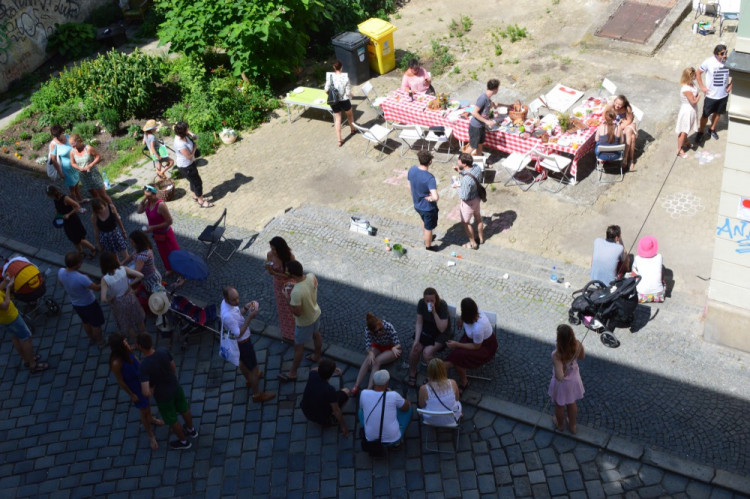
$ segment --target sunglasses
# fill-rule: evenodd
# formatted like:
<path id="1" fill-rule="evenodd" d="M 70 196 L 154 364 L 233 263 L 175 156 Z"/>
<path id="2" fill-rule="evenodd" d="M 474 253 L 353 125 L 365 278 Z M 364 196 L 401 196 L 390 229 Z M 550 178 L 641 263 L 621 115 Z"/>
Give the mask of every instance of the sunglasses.
<path id="1" fill-rule="evenodd" d="M 725 52 L 724 50 L 723 52 L 721 52 L 717 55 L 722 56 L 723 56 L 727 54 L 726 50 Z"/>

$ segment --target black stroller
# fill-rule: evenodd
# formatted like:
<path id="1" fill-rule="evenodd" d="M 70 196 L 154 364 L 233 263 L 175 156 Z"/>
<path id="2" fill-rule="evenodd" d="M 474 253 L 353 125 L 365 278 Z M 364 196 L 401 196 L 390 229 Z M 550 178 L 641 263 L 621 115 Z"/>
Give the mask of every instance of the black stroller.
<path id="1" fill-rule="evenodd" d="M 636 287 L 641 278 L 639 275 L 615 280 L 609 286 L 598 280 L 591 281 L 583 288 L 572 293 L 573 302 L 569 311 L 569 322 L 574 325 L 581 324 L 600 335 L 600 339 L 603 344 L 611 348 L 619 347 L 620 343 L 613 333 L 616 327 L 625 328 L 630 327 L 634 320 L 634 313 L 638 305 L 638 295 Z"/>

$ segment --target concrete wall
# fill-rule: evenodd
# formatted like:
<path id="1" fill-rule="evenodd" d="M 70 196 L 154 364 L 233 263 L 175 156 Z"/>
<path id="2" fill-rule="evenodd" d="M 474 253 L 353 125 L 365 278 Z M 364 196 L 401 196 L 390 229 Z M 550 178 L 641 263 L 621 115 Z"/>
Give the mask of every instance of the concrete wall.
<path id="1" fill-rule="evenodd" d="M 0 0 L 0 92 L 7 90 L 9 83 L 36 69 L 47 59 L 46 48 L 48 36 L 54 32 L 55 24 L 64 24 L 70 22 L 82 22 L 94 8 L 114 0 Z"/>
<path id="2" fill-rule="evenodd" d="M 750 55 L 738 51 L 727 61 L 732 77 L 732 91 L 729 101 L 728 112 L 729 120 L 726 151 L 715 236 L 715 244 L 704 331 L 704 339 L 750 352 L 750 160 L 750 70 Z M 750 7 L 750 0 L 743 0 L 743 7 Z M 738 38 L 738 47 L 743 46 Z"/>

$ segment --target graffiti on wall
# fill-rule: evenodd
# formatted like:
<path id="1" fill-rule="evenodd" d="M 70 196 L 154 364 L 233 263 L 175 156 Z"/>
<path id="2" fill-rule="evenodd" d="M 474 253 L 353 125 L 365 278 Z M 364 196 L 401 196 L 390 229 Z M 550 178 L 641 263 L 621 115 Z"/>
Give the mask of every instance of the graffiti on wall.
<path id="1" fill-rule="evenodd" d="M 717 231 L 716 236 L 725 236 L 732 240 L 737 242 L 737 248 L 735 248 L 736 253 L 741 254 L 750 253 L 750 222 L 746 221 L 732 222 L 729 218 L 725 218 L 724 224 L 717 226 Z"/>
<path id="2" fill-rule="evenodd" d="M 38 63 L 43 61 L 48 38 L 53 32 L 56 24 L 77 21 L 81 13 L 81 0 L 0 0 L 0 78 L 6 83 L 22 75 L 37 66 L 30 66 L 32 59 Z"/>

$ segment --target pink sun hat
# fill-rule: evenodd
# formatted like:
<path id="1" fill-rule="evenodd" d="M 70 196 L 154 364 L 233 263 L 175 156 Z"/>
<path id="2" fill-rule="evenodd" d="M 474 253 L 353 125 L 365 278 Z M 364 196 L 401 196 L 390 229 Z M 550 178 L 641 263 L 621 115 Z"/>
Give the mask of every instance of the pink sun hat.
<path id="1" fill-rule="evenodd" d="M 657 255 L 658 251 L 658 242 L 656 238 L 652 236 L 645 236 L 639 241 L 638 248 L 638 255 L 643 258 L 651 258 Z"/>

